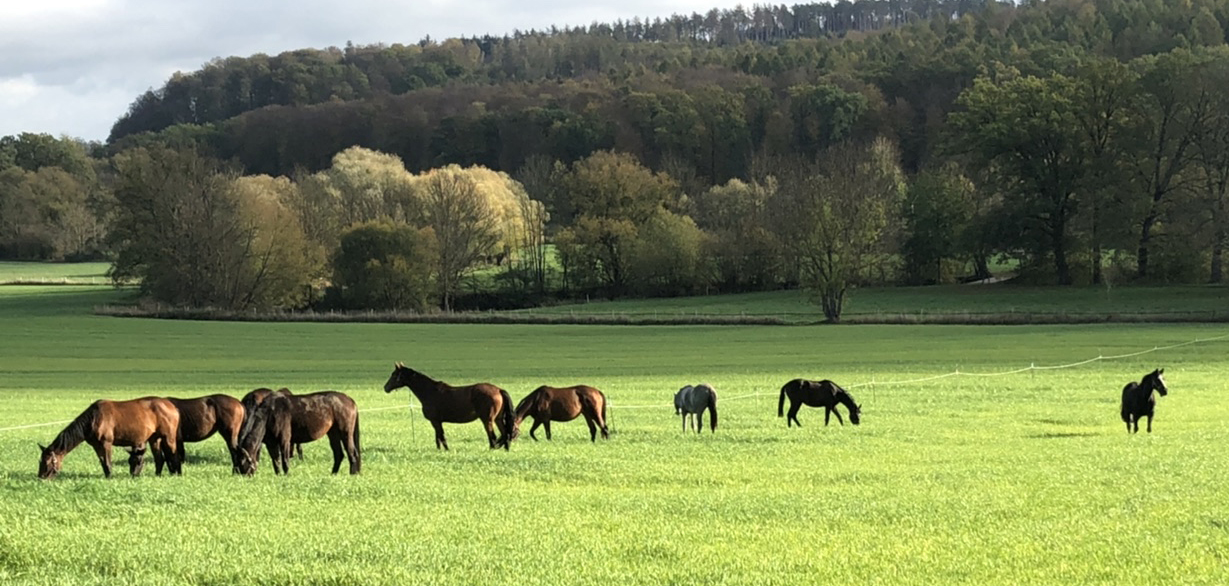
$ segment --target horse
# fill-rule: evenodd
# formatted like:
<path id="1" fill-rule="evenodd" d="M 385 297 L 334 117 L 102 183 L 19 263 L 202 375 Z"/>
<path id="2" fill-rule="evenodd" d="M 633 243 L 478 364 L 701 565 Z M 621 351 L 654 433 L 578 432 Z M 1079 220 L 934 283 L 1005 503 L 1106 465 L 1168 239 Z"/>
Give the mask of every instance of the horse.
<path id="1" fill-rule="evenodd" d="M 105 477 L 110 478 L 112 473 L 111 457 L 113 445 L 143 449 L 147 442 L 153 446 L 155 459 L 160 474 L 162 460 L 167 463 L 170 473 L 181 474 L 178 455 L 177 436 L 180 414 L 170 401 L 155 396 L 125 401 L 98 400 L 91 404 L 59 433 L 49 446 L 39 445 L 41 453 L 38 475 L 40 479 L 53 479 L 61 469 L 64 456 L 84 441 L 93 447 L 100 461 Z"/>
<path id="2" fill-rule="evenodd" d="M 255 472 L 261 443 L 265 444 L 269 451 L 275 474 L 289 474 L 288 459 L 293 444 L 311 442 L 327 435 L 333 452 L 333 475 L 339 472 L 343 456 L 349 461 L 350 474 L 358 474 L 361 469 L 361 454 L 358 410 L 354 400 L 342 392 L 325 391 L 301 395 L 272 393 L 249 415 L 249 422 L 239 444 L 238 468 L 242 474 L 251 475 Z"/>
<path id="3" fill-rule="evenodd" d="M 1138 422 L 1141 417 L 1147 417 L 1147 432 L 1151 433 L 1156 400 L 1153 391 L 1162 396 L 1166 396 L 1168 391 L 1163 378 L 1163 369 L 1157 369 L 1143 377 L 1140 382 L 1129 382 L 1122 391 L 1121 410 L 1121 416 L 1126 425 L 1128 433 L 1138 433 Z"/>
<path id="4" fill-rule="evenodd" d="M 507 451 L 513 438 L 512 433 L 515 426 L 512 400 L 506 391 L 489 383 L 480 383 L 457 387 L 433 379 L 398 362 L 384 387 L 386 393 L 402 387 L 408 387 L 422 405 L 422 415 L 433 425 L 437 449 L 449 450 L 444 433 L 442 423 L 465 423 L 481 419 L 487 433 L 490 448 L 495 449 L 502 446 Z M 497 438 L 495 434 L 497 426 L 501 435 Z"/>
<path id="5" fill-rule="evenodd" d="M 268 388 L 261 388 L 253 389 L 239 401 L 244 409 L 244 415 L 239 434 L 241 438 L 245 433 L 249 425 L 249 417 L 264 400 L 270 396 L 275 394 L 286 395 L 288 396 L 292 394 L 290 390 L 284 387 L 274 391 Z M 296 443 L 294 446 L 295 454 L 301 461 L 303 457 L 301 445 Z M 238 454 L 236 454 L 236 466 L 237 462 Z"/>
<path id="6" fill-rule="evenodd" d="M 718 423 L 717 404 L 717 393 L 710 385 L 701 383 L 695 386 L 688 385 L 681 388 L 674 396 L 674 403 L 676 410 L 676 415 L 682 415 L 683 430 L 687 432 L 688 426 L 687 420 L 689 415 L 694 418 L 697 433 L 702 433 L 702 416 L 705 409 L 709 409 L 710 419 L 710 429 L 714 433 Z"/>
<path id="7" fill-rule="evenodd" d="M 606 421 L 606 408 L 607 402 L 604 394 L 596 388 L 582 385 L 563 388 L 541 386 L 522 399 L 515 409 L 515 418 L 512 425 L 512 439 L 519 437 L 521 421 L 527 417 L 532 417 L 534 421 L 529 433 L 531 438 L 537 441 L 535 431 L 541 425 L 545 427 L 546 439 L 551 440 L 550 421 L 567 422 L 583 415 L 591 433 L 591 441 L 595 442 L 599 429 L 604 440 L 610 438 Z"/>
<path id="8" fill-rule="evenodd" d="M 215 394 L 191 399 L 167 398 L 180 412 L 180 420 L 177 441 L 179 448 L 178 456 L 180 466 L 186 460 L 185 443 L 202 441 L 212 436 L 215 432 L 220 434 L 225 443 L 232 462 L 232 469 L 237 471 L 237 448 L 240 431 L 246 411 L 240 401 L 228 395 Z"/>
<path id="9" fill-rule="evenodd" d="M 787 428 L 794 422 L 801 427 L 797 414 L 802 405 L 825 408 L 825 426 L 829 425 L 830 415 L 835 414 L 840 424 L 844 424 L 840 414 L 835 408 L 838 403 L 844 405 L 848 410 L 851 424 L 859 425 L 861 408 L 847 391 L 829 380 L 813 381 L 801 379 L 794 379 L 785 384 L 781 389 L 778 406 L 778 417 L 784 416 L 784 402 L 787 395 L 790 400 L 790 408 L 788 413 Z"/>

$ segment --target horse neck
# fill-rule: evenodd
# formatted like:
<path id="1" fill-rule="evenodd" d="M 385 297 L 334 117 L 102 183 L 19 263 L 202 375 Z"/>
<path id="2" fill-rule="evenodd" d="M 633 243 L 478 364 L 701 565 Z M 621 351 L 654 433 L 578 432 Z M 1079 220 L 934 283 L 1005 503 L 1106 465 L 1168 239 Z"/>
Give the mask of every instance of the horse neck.
<path id="1" fill-rule="evenodd" d="M 95 408 L 90 408 L 76 418 L 65 427 L 56 437 L 48 447 L 55 453 L 63 454 L 72 450 L 85 440 L 86 431 L 93 422 Z"/>
<path id="2" fill-rule="evenodd" d="M 856 409 L 856 403 L 848 393 L 842 389 L 837 388 L 833 394 L 835 401 L 845 406 L 852 411 Z"/>
<path id="3" fill-rule="evenodd" d="M 448 388 L 445 384 L 435 380 L 426 375 L 414 370 L 411 375 L 406 378 L 406 387 L 421 401 L 428 399 L 433 398 L 441 388 Z"/>

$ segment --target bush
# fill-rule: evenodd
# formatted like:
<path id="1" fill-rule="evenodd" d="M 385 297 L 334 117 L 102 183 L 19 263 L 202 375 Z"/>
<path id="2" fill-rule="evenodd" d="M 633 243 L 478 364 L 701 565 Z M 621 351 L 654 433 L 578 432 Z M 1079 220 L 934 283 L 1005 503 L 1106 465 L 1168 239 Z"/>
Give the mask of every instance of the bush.
<path id="1" fill-rule="evenodd" d="M 434 232 L 429 228 L 417 229 L 404 224 L 395 224 L 386 220 L 355 225 L 343 232 L 333 261 L 334 289 L 344 307 L 367 309 L 407 309 L 421 311 L 431 306 L 436 296 L 435 280 L 430 268 L 435 257 L 437 244 Z"/>

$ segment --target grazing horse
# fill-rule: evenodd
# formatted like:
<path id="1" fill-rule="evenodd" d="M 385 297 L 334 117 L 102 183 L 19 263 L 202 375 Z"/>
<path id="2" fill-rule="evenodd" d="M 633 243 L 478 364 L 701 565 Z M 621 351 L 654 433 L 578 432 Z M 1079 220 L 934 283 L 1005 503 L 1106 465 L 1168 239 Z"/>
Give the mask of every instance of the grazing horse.
<path id="1" fill-rule="evenodd" d="M 514 420 L 512 400 L 506 391 L 490 383 L 479 383 L 466 386 L 454 387 L 440 381 L 439 382 L 398 362 L 384 387 L 386 393 L 402 387 L 408 387 L 422 405 L 423 416 L 431 423 L 434 429 L 437 449 L 449 450 L 444 434 L 442 423 L 465 423 L 481 419 L 487 433 L 490 448 L 494 449 L 502 446 L 506 451 L 513 438 Z M 500 432 L 498 439 L 495 433 L 496 427 Z"/>
<path id="2" fill-rule="evenodd" d="M 1131 382 L 1125 386 L 1122 393 L 1121 408 L 1121 416 L 1126 425 L 1128 433 L 1138 433 L 1138 422 L 1141 417 L 1147 417 L 1147 433 L 1152 432 L 1152 419 L 1154 414 L 1156 399 L 1152 392 L 1156 391 L 1160 396 L 1166 396 L 1168 391 L 1163 378 L 1163 369 L 1157 369 L 1143 377 L 1139 383 Z"/>
<path id="3" fill-rule="evenodd" d="M 293 444 L 311 442 L 327 435 L 333 452 L 333 475 L 339 472 L 343 456 L 349 461 L 350 474 L 358 474 L 361 469 L 360 431 L 357 406 L 351 397 L 333 390 L 302 395 L 271 394 L 251 414 L 239 447 L 238 469 L 243 474 L 251 476 L 255 471 L 262 442 L 269 450 L 275 474 L 288 473 L 288 459 Z"/>
<path id="4" fill-rule="evenodd" d="M 179 413 L 171 402 L 163 398 L 146 397 L 127 401 L 97 400 L 89 406 L 60 432 L 48 447 L 39 446 L 41 453 L 38 476 L 42 479 L 54 478 L 61 470 L 63 457 L 84 441 L 93 447 L 101 463 L 105 477 L 110 478 L 112 472 L 111 457 L 113 445 L 143 449 L 147 442 L 153 446 L 155 459 L 161 471 L 161 462 L 165 460 L 172 474 L 180 473 L 177 443 L 177 432 L 179 424 Z"/>
<path id="5" fill-rule="evenodd" d="M 243 423 L 241 424 L 240 437 L 244 436 L 249 424 L 249 417 L 266 398 L 275 394 L 288 396 L 293 394 L 288 388 L 283 387 L 275 391 L 268 388 L 258 388 L 246 394 L 240 401 L 244 411 Z M 295 454 L 298 459 L 303 460 L 302 447 L 297 442 L 294 446 Z"/>
<path id="6" fill-rule="evenodd" d="M 835 414 L 840 424 L 844 423 L 839 412 L 835 408 L 838 403 L 844 405 L 848 410 L 851 423 L 859 425 L 861 408 L 847 391 L 829 380 L 813 381 L 801 379 L 794 379 L 785 384 L 781 389 L 778 406 L 778 417 L 784 416 L 784 401 L 788 395 L 791 405 L 788 413 L 787 428 L 794 422 L 801 427 L 797 414 L 802 405 L 825 408 L 825 425 L 829 425 L 830 415 Z"/>
<path id="7" fill-rule="evenodd" d="M 520 431 L 520 422 L 527 417 L 531 417 L 534 421 L 529 433 L 531 438 L 537 441 L 535 433 L 540 424 L 545 427 L 546 439 L 551 440 L 550 421 L 567 422 L 583 415 L 591 433 L 591 441 L 595 442 L 599 429 L 604 439 L 610 439 L 606 420 L 606 398 L 601 391 L 593 387 L 581 385 L 571 387 L 561 388 L 541 386 L 524 398 L 515 408 L 515 418 L 512 425 L 512 439 L 518 438 Z"/>
<path id="8" fill-rule="evenodd" d="M 701 383 L 695 386 L 688 385 L 680 389 L 674 396 L 674 404 L 676 408 L 676 415 L 682 415 L 683 430 L 687 432 L 688 426 L 687 422 L 689 415 L 694 418 L 697 433 L 702 433 L 702 415 L 705 409 L 709 410 L 711 431 L 715 433 L 718 419 L 717 408 L 717 393 L 710 385 Z"/>

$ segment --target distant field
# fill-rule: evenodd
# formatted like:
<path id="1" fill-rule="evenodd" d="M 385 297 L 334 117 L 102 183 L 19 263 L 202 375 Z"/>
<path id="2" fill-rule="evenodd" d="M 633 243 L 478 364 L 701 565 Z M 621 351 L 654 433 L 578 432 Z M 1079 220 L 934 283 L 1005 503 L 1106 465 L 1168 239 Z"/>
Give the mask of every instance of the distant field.
<path id="1" fill-rule="evenodd" d="M 0 284 L 39 282 L 50 282 L 74 284 L 104 284 L 108 282 L 106 274 L 111 265 L 106 262 L 67 263 L 19 262 L 0 261 Z"/>
<path id="2" fill-rule="evenodd" d="M 958 313 L 982 314 L 1025 313 L 1046 315 L 1065 314 L 1102 314 L 1121 313 L 1226 315 L 1229 311 L 1229 286 L 1116 287 L 1111 289 L 1096 287 L 1029 287 L 1006 284 L 990 285 L 961 285 L 856 289 L 850 293 L 844 309 L 844 316 L 953 314 Z M 560 314 L 695 315 L 727 315 L 776 316 L 799 321 L 819 321 L 824 317 L 819 306 L 809 301 L 805 291 L 793 290 L 755 293 L 638 300 L 598 301 L 521 310 L 522 313 Z"/>
<path id="3" fill-rule="evenodd" d="M 126 295 L 108 288 L 0 287 L 0 583 L 8 585 L 91 584 L 161 585 L 540 584 L 1063 583 L 1223 584 L 1229 544 L 1229 513 L 1223 484 L 1229 473 L 1229 395 L 1223 392 L 1229 357 L 1229 327 L 1199 325 L 723 327 L 238 323 L 108 318 L 90 315 L 90 306 Z M 302 391 L 331 388 L 350 393 L 361 407 L 364 471 L 359 477 L 330 476 L 327 445 L 310 443 L 289 477 L 274 477 L 266 464 L 254 478 L 233 478 L 219 439 L 193 444 L 184 477 L 103 480 L 93 452 L 84 445 L 68 456 L 60 479 L 36 481 L 37 443 L 48 443 L 63 425 L 23 426 L 71 419 L 95 398 L 245 392 L 256 386 L 283 386 Z M 396 359 L 451 382 L 495 381 L 518 399 L 538 384 L 594 383 L 611 397 L 612 440 L 591 445 L 582 421 L 556 424 L 554 442 L 517 441 L 509 453 L 488 451 L 477 424 L 446 425 L 452 452 L 435 451 L 427 423 L 407 406 L 408 394 L 380 390 Z M 862 426 L 822 426 L 823 410 L 803 410 L 803 428 L 788 429 L 776 415 L 776 393 L 784 381 L 797 376 L 835 379 L 864 405 Z M 1154 434 L 1126 435 L 1116 410 L 1122 384 L 1164 365 L 1171 392 L 1160 400 Z M 721 421 L 716 435 L 683 434 L 669 399 L 680 385 L 701 380 L 718 387 Z M 1215 337 L 1222 339 L 1069 368 L 891 384 L 958 371 L 982 375 L 1128 353 Z"/>

